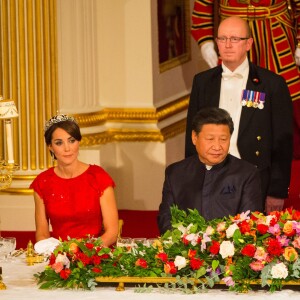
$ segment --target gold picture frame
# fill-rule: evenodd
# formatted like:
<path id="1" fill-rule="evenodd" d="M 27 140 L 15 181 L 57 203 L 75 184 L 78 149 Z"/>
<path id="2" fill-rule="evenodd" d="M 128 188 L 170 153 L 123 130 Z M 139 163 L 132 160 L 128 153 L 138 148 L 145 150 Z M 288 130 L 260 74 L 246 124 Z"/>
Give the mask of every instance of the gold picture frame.
<path id="1" fill-rule="evenodd" d="M 158 31 L 159 65 L 160 72 L 164 72 L 168 70 L 184 63 L 191 59 L 190 32 L 190 5 L 189 0 L 157 0 Z"/>

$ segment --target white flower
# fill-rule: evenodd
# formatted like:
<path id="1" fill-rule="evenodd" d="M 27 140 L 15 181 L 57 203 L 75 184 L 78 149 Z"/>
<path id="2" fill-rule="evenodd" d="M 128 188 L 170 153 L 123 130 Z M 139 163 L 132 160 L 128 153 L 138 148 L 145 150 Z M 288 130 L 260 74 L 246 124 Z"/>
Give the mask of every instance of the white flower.
<path id="1" fill-rule="evenodd" d="M 194 224 L 190 224 L 186 227 L 185 228 L 182 224 L 178 226 L 178 230 L 182 233 L 182 237 L 183 236 L 188 234 L 190 229 L 193 225 Z"/>
<path id="2" fill-rule="evenodd" d="M 236 229 L 239 229 L 238 225 L 234 223 L 235 224 L 230 225 L 226 231 L 226 236 L 227 238 L 231 238 L 233 235 Z"/>
<path id="3" fill-rule="evenodd" d="M 234 249 L 235 251 L 233 243 L 229 241 L 223 241 L 220 246 L 220 250 L 219 252 L 223 259 L 227 257 L 232 257 L 234 254 Z"/>
<path id="4" fill-rule="evenodd" d="M 239 223 L 246 220 L 250 219 L 249 213 L 250 215 L 250 210 L 249 210 L 245 212 L 243 212 L 239 215 L 239 219 L 232 220 L 234 221 L 232 222 Z"/>
<path id="5" fill-rule="evenodd" d="M 55 261 L 55 263 L 61 262 L 62 264 L 66 266 L 66 268 L 69 268 L 70 264 L 70 262 L 66 255 L 66 253 L 63 254 L 59 253 L 56 258 Z"/>
<path id="6" fill-rule="evenodd" d="M 217 231 L 220 232 L 224 231 L 226 228 L 226 223 L 224 222 L 222 222 L 218 224 L 217 227 Z"/>
<path id="7" fill-rule="evenodd" d="M 288 276 L 288 272 L 287 268 L 283 262 L 277 264 L 272 267 L 271 272 L 272 278 L 280 279 L 284 279 Z"/>
<path id="8" fill-rule="evenodd" d="M 179 270 L 185 267 L 186 265 L 186 259 L 184 257 L 180 256 L 176 256 L 175 259 L 174 263 L 175 265 L 178 269 Z"/>
<path id="9" fill-rule="evenodd" d="M 204 232 L 201 242 L 201 251 L 203 252 L 206 248 L 206 243 L 211 241 L 211 238 L 205 233 Z"/>
<path id="10" fill-rule="evenodd" d="M 275 216 L 273 215 L 269 215 L 267 216 L 266 217 L 265 225 L 270 226 L 270 224 L 273 218 L 274 220 Z"/>
<path id="11" fill-rule="evenodd" d="M 196 246 L 198 244 L 199 234 L 200 233 L 196 234 L 192 233 L 193 234 L 189 234 L 184 238 L 189 241 L 190 241 L 193 246 Z"/>
<path id="12" fill-rule="evenodd" d="M 212 235 L 215 231 L 213 227 L 212 226 L 208 226 L 206 229 L 206 231 L 205 231 L 208 236 Z"/>

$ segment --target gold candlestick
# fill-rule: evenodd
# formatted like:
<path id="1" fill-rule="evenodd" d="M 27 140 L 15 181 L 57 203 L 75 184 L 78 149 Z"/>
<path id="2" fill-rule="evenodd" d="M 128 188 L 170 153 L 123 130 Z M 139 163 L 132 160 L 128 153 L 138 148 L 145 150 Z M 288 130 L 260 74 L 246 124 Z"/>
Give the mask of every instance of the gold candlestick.
<path id="1" fill-rule="evenodd" d="M 3 283 L 2 278 L 2 267 L 0 267 L 0 290 L 5 290 L 6 289 L 6 285 Z"/>

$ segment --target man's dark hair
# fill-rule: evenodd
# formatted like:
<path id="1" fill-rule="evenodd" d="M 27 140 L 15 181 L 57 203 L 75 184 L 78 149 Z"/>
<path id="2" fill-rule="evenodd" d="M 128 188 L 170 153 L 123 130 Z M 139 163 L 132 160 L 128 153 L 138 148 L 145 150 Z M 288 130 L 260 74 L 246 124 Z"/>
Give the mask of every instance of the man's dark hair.
<path id="1" fill-rule="evenodd" d="M 233 122 L 231 117 L 227 111 L 223 109 L 215 107 L 206 107 L 198 111 L 193 120 L 192 125 L 192 130 L 196 132 L 197 136 L 199 134 L 202 129 L 203 125 L 210 124 L 222 125 L 226 125 L 229 127 L 230 133 L 231 134 L 233 133 L 234 127 Z"/>

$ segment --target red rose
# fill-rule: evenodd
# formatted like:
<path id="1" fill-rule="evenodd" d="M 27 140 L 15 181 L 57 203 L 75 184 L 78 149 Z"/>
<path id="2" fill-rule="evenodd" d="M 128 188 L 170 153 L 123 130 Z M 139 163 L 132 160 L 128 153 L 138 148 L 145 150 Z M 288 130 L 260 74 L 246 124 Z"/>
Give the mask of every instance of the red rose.
<path id="1" fill-rule="evenodd" d="M 217 255 L 219 253 L 220 247 L 220 243 L 217 241 L 213 240 L 212 243 L 212 244 L 209 248 L 209 252 L 214 255 Z"/>
<path id="2" fill-rule="evenodd" d="M 90 250 L 92 250 L 94 248 L 94 244 L 92 243 L 88 243 L 88 242 L 84 245 Z"/>
<path id="3" fill-rule="evenodd" d="M 95 250 L 97 253 L 102 250 L 102 247 L 98 246 L 94 248 L 96 249 Z"/>
<path id="4" fill-rule="evenodd" d="M 250 223 L 247 221 L 245 220 L 243 221 L 238 224 L 240 230 L 242 234 L 249 233 L 251 229 Z"/>
<path id="5" fill-rule="evenodd" d="M 188 254 L 188 258 L 190 258 L 190 259 L 195 257 L 195 256 L 197 252 L 197 250 L 195 250 L 189 249 Z"/>
<path id="6" fill-rule="evenodd" d="M 56 257 L 52 252 L 49 259 L 49 265 L 53 265 L 55 263 Z"/>
<path id="7" fill-rule="evenodd" d="M 241 252 L 244 256 L 253 257 L 255 253 L 256 249 L 256 247 L 252 244 L 247 244 L 249 245 L 245 245 L 243 249 L 242 248 Z"/>
<path id="8" fill-rule="evenodd" d="M 99 256 L 101 259 L 109 259 L 110 258 L 109 254 L 105 253 L 107 254 L 103 254 Z"/>
<path id="9" fill-rule="evenodd" d="M 280 256 L 282 252 L 282 250 L 280 242 L 275 239 L 271 239 L 271 237 L 267 242 L 267 249 L 266 249 L 269 254 L 273 256 Z"/>
<path id="10" fill-rule="evenodd" d="M 95 265 L 99 265 L 101 262 L 101 258 L 97 255 L 93 255 L 91 258 L 93 264 Z"/>
<path id="11" fill-rule="evenodd" d="M 203 260 L 202 260 L 198 258 L 191 258 L 190 263 L 191 268 L 194 270 L 198 270 L 203 264 Z"/>
<path id="12" fill-rule="evenodd" d="M 89 264 L 91 260 L 87 255 L 82 252 L 79 252 L 75 254 L 76 258 L 76 259 L 80 260 L 83 264 L 85 266 Z"/>
<path id="13" fill-rule="evenodd" d="M 170 262 L 166 262 L 164 266 L 164 270 L 166 274 L 176 274 L 177 272 L 177 270 L 174 262 L 168 261 Z"/>
<path id="14" fill-rule="evenodd" d="M 168 259 L 168 255 L 166 253 L 162 252 L 163 253 L 158 253 L 156 256 L 156 258 L 160 259 L 161 261 L 166 262 Z"/>
<path id="15" fill-rule="evenodd" d="M 143 259 L 139 258 L 135 263 L 135 265 L 140 267 L 143 268 L 147 268 L 148 266 L 147 261 Z"/>
<path id="16" fill-rule="evenodd" d="M 97 267 L 94 267 L 90 270 L 92 270 L 92 272 L 96 273 L 100 273 L 103 271 L 101 269 Z"/>
<path id="17" fill-rule="evenodd" d="M 254 216 L 256 215 L 260 215 L 261 213 L 257 211 L 253 212 L 252 212 L 250 216 L 250 219 L 254 221 L 258 220 L 258 217 Z"/>
<path id="18" fill-rule="evenodd" d="M 272 218 L 269 223 L 269 226 L 274 227 L 272 226 L 276 225 L 278 220 L 276 219 L 278 218 Z"/>
<path id="19" fill-rule="evenodd" d="M 300 209 L 298 212 L 298 210 L 294 210 L 296 211 L 293 211 L 292 215 L 292 219 L 298 221 L 300 221 Z"/>
<path id="20" fill-rule="evenodd" d="M 267 233 L 269 227 L 267 225 L 263 224 L 258 224 L 257 227 L 257 231 L 262 235 L 266 233 Z"/>
<path id="21" fill-rule="evenodd" d="M 186 239 L 186 236 L 183 236 L 182 238 L 182 242 L 185 243 L 183 244 L 187 246 L 189 244 L 189 240 Z"/>
<path id="22" fill-rule="evenodd" d="M 71 274 L 71 270 L 69 269 L 65 269 L 61 270 L 59 274 L 61 278 L 65 280 L 68 279 L 68 278 Z"/>

